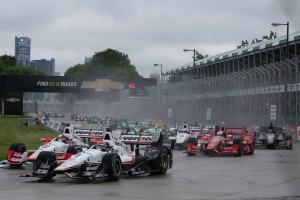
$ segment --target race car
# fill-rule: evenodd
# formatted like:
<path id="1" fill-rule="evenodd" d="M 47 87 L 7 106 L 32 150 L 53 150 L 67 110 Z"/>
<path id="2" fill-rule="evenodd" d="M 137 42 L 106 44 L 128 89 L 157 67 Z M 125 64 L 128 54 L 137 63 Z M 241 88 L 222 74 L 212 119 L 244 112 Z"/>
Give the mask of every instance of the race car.
<path id="1" fill-rule="evenodd" d="M 43 152 L 34 163 L 32 174 L 25 175 L 25 177 L 37 177 L 45 179 L 49 179 L 58 174 L 64 174 L 71 178 L 78 179 L 107 180 L 115 181 L 119 180 L 121 174 L 127 174 L 131 175 L 135 174 L 152 173 L 158 173 L 163 174 L 167 172 L 168 168 L 171 168 L 173 163 L 172 158 L 171 142 L 162 140 L 162 135 L 156 140 L 154 136 L 152 139 L 152 146 L 144 149 L 145 153 L 141 156 L 139 147 L 134 152 L 129 150 L 127 146 L 119 139 L 112 136 L 111 133 L 107 132 L 104 137 L 104 143 L 91 146 L 91 147 L 71 157 L 71 158 L 58 166 L 55 155 L 51 152 Z M 139 145 L 149 143 L 150 141 L 139 138 L 138 137 Z M 124 139 L 132 139 L 126 136 L 125 136 Z M 133 144 L 131 140 L 130 144 Z"/>
<path id="2" fill-rule="evenodd" d="M 290 132 L 286 131 L 284 131 L 283 127 L 272 127 L 272 129 L 271 129 L 268 127 L 260 127 L 258 132 L 256 134 L 256 139 L 255 143 L 256 147 L 263 147 L 271 149 L 276 148 L 281 148 L 292 149 L 292 135 Z"/>
<path id="3" fill-rule="evenodd" d="M 202 152 L 202 154 L 207 147 L 210 140 L 215 134 L 215 130 L 213 129 L 204 129 L 202 130 L 201 130 L 197 137 L 189 137 L 187 143 L 187 148 L 186 146 L 187 154 L 190 156 L 192 156 L 196 154 Z"/>
<path id="4" fill-rule="evenodd" d="M 188 155 L 196 155 L 196 153 L 202 152 L 206 154 L 232 155 L 237 156 L 241 156 L 244 154 L 253 154 L 255 150 L 255 135 L 244 130 L 244 128 L 227 128 L 223 131 L 218 131 L 216 135 L 210 135 L 212 136 L 206 135 L 202 138 L 207 137 L 209 143 L 204 145 L 206 146 L 201 146 L 202 142 L 198 143 L 198 141 L 194 141 L 189 143 L 189 147 L 190 146 Z"/>
<path id="5" fill-rule="evenodd" d="M 176 147 L 179 149 L 186 149 L 189 138 L 197 138 L 200 133 L 201 130 L 197 127 L 191 127 L 187 128 L 179 129 L 177 132 L 175 146 Z M 192 140 L 194 139 L 189 139 Z"/>
<path id="6" fill-rule="evenodd" d="M 27 162 L 34 162 L 37 158 L 40 153 L 45 151 L 52 152 L 54 153 L 59 161 L 63 161 L 69 158 L 72 154 L 76 153 L 82 149 L 83 148 L 87 148 L 89 145 L 82 142 L 80 138 L 77 135 L 70 131 L 68 127 L 66 127 L 63 133 L 58 136 L 59 137 L 53 138 L 41 138 L 41 140 L 44 144 L 41 146 L 35 151 L 27 158 Z"/>

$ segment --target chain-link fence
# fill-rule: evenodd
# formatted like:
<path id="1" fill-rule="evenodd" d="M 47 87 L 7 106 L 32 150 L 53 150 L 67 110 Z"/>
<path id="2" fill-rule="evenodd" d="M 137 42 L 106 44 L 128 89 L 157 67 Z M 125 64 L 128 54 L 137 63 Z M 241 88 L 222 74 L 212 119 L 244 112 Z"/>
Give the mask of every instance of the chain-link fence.
<path id="1" fill-rule="evenodd" d="M 292 59 L 278 62 L 218 76 L 183 81 L 172 83 L 161 83 L 156 87 L 149 87 L 149 96 L 148 100 L 152 105 L 152 112 L 155 111 L 154 115 L 170 123 L 182 123 L 183 121 L 196 122 L 203 124 L 214 124 L 223 121 L 233 126 L 250 125 L 265 125 L 271 122 L 276 125 L 300 125 L 300 76 L 299 72 L 300 62 L 300 57 Z"/>

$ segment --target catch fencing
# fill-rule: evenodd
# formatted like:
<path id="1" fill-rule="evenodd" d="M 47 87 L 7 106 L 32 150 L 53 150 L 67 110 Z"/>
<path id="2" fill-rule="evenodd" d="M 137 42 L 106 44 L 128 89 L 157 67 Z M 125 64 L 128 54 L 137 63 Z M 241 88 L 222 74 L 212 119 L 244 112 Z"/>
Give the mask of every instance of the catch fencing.
<path id="1" fill-rule="evenodd" d="M 173 83 L 160 83 L 155 87 L 148 87 L 149 96 L 147 100 L 150 110 L 145 111 L 171 124 L 180 123 L 187 121 L 191 123 L 197 122 L 199 124 L 215 124 L 223 121 L 232 126 L 242 126 L 246 125 L 265 126 L 271 122 L 275 125 L 279 126 L 290 125 L 300 125 L 300 56 L 296 58 L 268 64 L 236 72 L 225 74 L 218 76 L 181 81 Z"/>

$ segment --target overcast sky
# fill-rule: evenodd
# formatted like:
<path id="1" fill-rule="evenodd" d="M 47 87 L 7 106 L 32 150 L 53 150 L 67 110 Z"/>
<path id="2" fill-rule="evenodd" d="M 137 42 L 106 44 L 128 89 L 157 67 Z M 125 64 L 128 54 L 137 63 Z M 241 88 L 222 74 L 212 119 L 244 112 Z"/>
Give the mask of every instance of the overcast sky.
<path id="1" fill-rule="evenodd" d="M 54 58 L 56 62 L 56 71 L 63 75 L 66 69 L 84 61 L 84 57 L 92 57 L 95 53 L 111 48 L 127 54 L 139 73 L 147 79 L 151 73 L 160 73 L 160 67 L 154 67 L 154 63 L 163 64 L 163 71 L 171 70 L 192 61 L 192 52 L 183 52 L 182 49 L 195 49 L 203 54 L 214 55 L 227 51 L 234 50 L 244 39 L 250 41 L 254 38 L 259 38 L 263 35 L 269 34 L 271 30 L 276 31 L 278 36 L 286 35 L 286 26 L 272 27 L 271 22 L 285 23 L 290 21 L 290 33 L 300 31 L 300 0 L 294 0 L 8 0 L 0 0 L 0 23 L 1 27 L 0 36 L 0 55 L 14 55 L 14 42 L 15 36 L 22 37 L 31 37 L 31 60 L 48 59 Z"/>

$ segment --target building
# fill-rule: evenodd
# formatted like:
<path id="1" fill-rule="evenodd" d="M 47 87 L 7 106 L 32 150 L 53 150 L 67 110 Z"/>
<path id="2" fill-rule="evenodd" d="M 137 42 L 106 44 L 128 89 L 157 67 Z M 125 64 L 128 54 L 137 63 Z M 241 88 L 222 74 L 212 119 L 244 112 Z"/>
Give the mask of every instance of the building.
<path id="1" fill-rule="evenodd" d="M 226 52 L 213 56 L 202 59 L 195 62 L 195 67 L 192 62 L 181 66 L 173 70 L 167 72 L 163 74 L 163 79 L 167 80 L 171 82 L 181 81 L 193 79 L 198 79 L 208 77 L 220 76 L 221 75 L 240 71 L 250 69 L 254 67 L 258 67 L 263 65 L 281 61 L 287 59 L 286 53 L 287 43 L 287 36 L 283 36 L 270 40 L 269 40 L 242 48 Z M 300 55 L 300 32 L 295 32 L 297 33 L 290 34 L 288 39 L 289 47 L 288 45 L 289 59 L 294 58 Z"/>
<path id="2" fill-rule="evenodd" d="M 34 60 L 30 61 L 30 66 L 37 70 L 38 71 L 45 73 L 48 76 L 54 76 L 55 74 L 55 59 L 53 58 L 51 58 L 51 60 L 42 59 L 40 60 Z"/>
<path id="3" fill-rule="evenodd" d="M 90 57 L 85 57 L 84 64 L 86 64 L 90 62 L 92 58 Z"/>
<path id="4" fill-rule="evenodd" d="M 31 43 L 31 39 L 27 37 L 17 37 L 16 35 L 15 40 L 15 57 L 17 61 L 16 64 L 18 66 L 29 66 L 30 64 L 30 57 Z"/>
<path id="5" fill-rule="evenodd" d="M 55 59 L 53 58 L 51 58 L 51 60 L 42 59 L 40 60 L 34 60 L 30 61 L 30 66 L 34 68 L 36 70 L 45 73 L 46 76 L 54 76 L 55 74 Z M 53 98 L 51 98 L 51 94 L 49 93 L 40 93 L 36 92 L 34 93 L 30 92 L 25 94 L 25 99 L 28 100 L 34 100 L 32 101 L 41 100 L 46 100 L 48 101 Z"/>
<path id="6" fill-rule="evenodd" d="M 159 80 L 160 76 L 161 75 L 157 73 L 153 73 L 151 74 L 150 74 L 149 78 L 154 79 L 155 79 Z"/>

